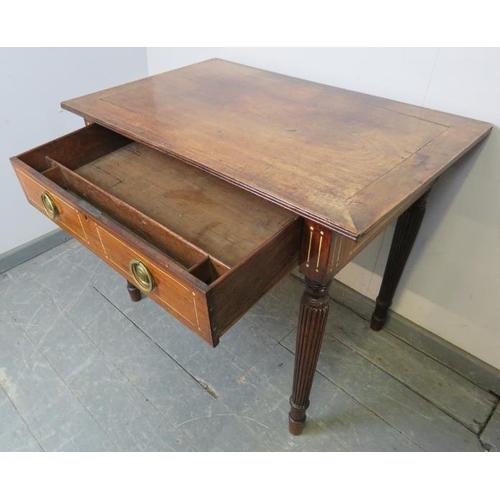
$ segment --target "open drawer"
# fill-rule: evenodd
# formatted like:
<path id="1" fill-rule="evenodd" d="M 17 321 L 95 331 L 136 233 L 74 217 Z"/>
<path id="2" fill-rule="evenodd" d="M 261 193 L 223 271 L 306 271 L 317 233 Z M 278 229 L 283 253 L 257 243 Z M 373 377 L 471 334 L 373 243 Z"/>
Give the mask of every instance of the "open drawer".
<path id="1" fill-rule="evenodd" d="M 196 333 L 215 346 L 220 336 L 297 263 L 302 224 L 297 216 L 287 211 L 183 162 L 97 125 L 91 125 L 11 159 L 17 175 L 29 202 L 77 239 L 103 260 Z"/>

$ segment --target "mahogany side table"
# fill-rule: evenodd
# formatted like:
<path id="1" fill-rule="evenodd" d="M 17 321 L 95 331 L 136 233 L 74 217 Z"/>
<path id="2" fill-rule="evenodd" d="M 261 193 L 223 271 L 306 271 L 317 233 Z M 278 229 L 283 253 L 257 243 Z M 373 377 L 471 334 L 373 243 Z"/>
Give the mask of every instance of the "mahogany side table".
<path id="1" fill-rule="evenodd" d="M 267 291 L 298 264 L 306 282 L 300 313 L 289 425 L 292 434 L 300 434 L 304 426 L 311 388 L 328 316 L 328 290 L 333 277 L 396 218 L 397 226 L 371 324 L 374 330 L 381 329 L 424 214 L 427 194 L 439 175 L 489 134 L 491 124 L 294 78 L 220 60 L 211 60 L 64 102 L 61 106 L 85 118 L 86 127 L 11 159 L 28 201 L 95 253 L 127 280 L 127 288 L 134 302 L 146 294 L 214 347 L 222 335 Z"/>

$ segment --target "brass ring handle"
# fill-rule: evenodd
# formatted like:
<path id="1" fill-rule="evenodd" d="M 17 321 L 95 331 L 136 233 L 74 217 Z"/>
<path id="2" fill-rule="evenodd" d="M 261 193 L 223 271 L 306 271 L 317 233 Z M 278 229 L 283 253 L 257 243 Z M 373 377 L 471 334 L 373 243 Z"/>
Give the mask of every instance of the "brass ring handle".
<path id="1" fill-rule="evenodd" d="M 41 201 L 44 209 L 47 215 L 50 219 L 55 219 L 59 214 L 59 212 L 55 203 L 51 196 L 47 193 L 45 193 L 45 192 L 41 194 Z"/>
<path id="2" fill-rule="evenodd" d="M 155 282 L 153 277 L 151 273 L 147 267 L 143 262 L 138 259 L 132 259 L 129 264 L 129 268 L 132 275 L 134 279 L 136 286 L 143 292 L 148 293 L 152 291 L 155 286 Z"/>

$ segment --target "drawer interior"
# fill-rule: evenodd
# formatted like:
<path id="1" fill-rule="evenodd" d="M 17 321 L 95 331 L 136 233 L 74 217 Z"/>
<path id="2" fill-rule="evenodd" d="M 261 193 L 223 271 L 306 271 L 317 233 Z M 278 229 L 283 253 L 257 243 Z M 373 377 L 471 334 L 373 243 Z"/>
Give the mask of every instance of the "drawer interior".
<path id="1" fill-rule="evenodd" d="M 277 232 L 297 217 L 287 211 L 179 160 L 96 125 L 92 125 L 82 130 L 24 154 L 20 159 L 66 190 L 85 200 L 148 242 L 206 284 L 211 284 L 247 258 Z"/>

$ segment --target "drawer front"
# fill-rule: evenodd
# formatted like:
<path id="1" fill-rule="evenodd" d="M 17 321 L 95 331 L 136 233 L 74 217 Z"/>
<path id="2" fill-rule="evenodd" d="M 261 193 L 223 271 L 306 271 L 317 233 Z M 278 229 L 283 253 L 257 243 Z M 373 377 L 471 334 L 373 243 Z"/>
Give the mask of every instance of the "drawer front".
<path id="1" fill-rule="evenodd" d="M 297 264 L 302 225 L 298 217 L 231 186 L 211 181 L 207 174 L 187 165 L 180 167 L 173 158 L 167 161 L 138 147 L 132 148 L 125 139 L 101 127 L 90 126 L 27 152 L 11 160 L 29 202 L 78 240 L 131 283 L 139 285 L 142 278 L 146 294 L 190 329 L 213 346 L 217 345 L 221 336 L 263 295 Z M 134 192 L 136 172 L 148 172 L 155 185 L 168 186 L 169 190 L 162 192 L 171 205 L 158 204 L 163 197 L 153 197 L 154 203 Z M 101 164 L 116 173 L 113 186 L 118 185 L 115 191 L 95 180 L 102 180 L 95 161 L 102 158 Z M 177 216 L 162 220 L 164 213 L 152 216 L 160 209 L 178 216 L 187 215 L 180 225 Z M 138 168 L 114 170 L 113 164 L 128 164 L 137 161 Z M 204 193 L 203 203 L 195 205 L 189 197 L 194 193 Z M 189 190 L 182 182 L 189 173 Z M 87 177 L 80 171 L 86 168 Z"/>
<path id="2" fill-rule="evenodd" d="M 201 322 L 203 318 L 202 311 L 207 308 L 203 304 L 205 300 L 204 294 L 193 288 L 194 287 L 177 275 L 163 268 L 159 263 L 148 257 L 104 227 L 95 224 L 95 230 L 98 235 L 104 259 L 114 268 L 127 278 L 126 279 L 140 288 L 140 284 L 136 283 L 130 267 L 132 261 L 141 263 L 150 274 L 153 285 L 152 290 L 146 293 L 157 302 L 197 332 L 202 330 Z"/>
<path id="3" fill-rule="evenodd" d="M 83 221 L 83 217 L 79 210 L 77 209 L 45 185 L 30 176 L 20 169 L 16 169 L 17 176 L 29 202 L 45 215 L 51 219 L 62 228 L 81 241 L 88 242 L 88 238 Z M 55 212 L 52 218 L 44 205 L 43 198 L 48 199 L 48 204 L 52 201 Z"/>
<path id="4" fill-rule="evenodd" d="M 16 172 L 28 201 L 42 213 L 50 218 L 42 201 L 42 194 L 47 194 L 54 203 L 57 213 L 52 220 L 82 243 L 91 251 L 118 272 L 127 280 L 136 284 L 130 269 L 130 262 L 135 259 L 143 263 L 151 273 L 154 281 L 154 287 L 147 295 L 192 330 L 214 346 L 218 340 L 213 336 L 208 312 L 207 297 L 202 282 L 196 287 L 196 280 L 189 280 L 178 266 L 156 249 L 82 200 L 67 192 L 39 173 L 27 173 L 25 167 L 16 160 L 14 164 Z"/>

